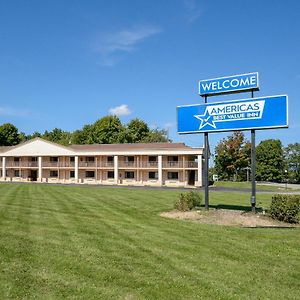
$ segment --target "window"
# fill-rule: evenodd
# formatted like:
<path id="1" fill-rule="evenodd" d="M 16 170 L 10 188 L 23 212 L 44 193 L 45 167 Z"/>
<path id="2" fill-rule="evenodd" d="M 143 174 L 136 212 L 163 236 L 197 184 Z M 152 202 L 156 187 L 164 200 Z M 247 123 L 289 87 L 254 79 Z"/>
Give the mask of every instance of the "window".
<path id="1" fill-rule="evenodd" d="M 125 178 L 128 179 L 134 179 L 134 172 L 132 171 L 126 171 L 125 174 Z"/>
<path id="2" fill-rule="evenodd" d="M 58 171 L 56 170 L 50 170 L 50 177 L 57 178 L 58 176 Z"/>
<path id="3" fill-rule="evenodd" d="M 108 156 L 107 158 L 107 162 L 114 162 L 114 157 L 112 156 Z"/>
<path id="4" fill-rule="evenodd" d="M 171 180 L 178 180 L 178 172 L 168 172 L 168 179 Z"/>
<path id="5" fill-rule="evenodd" d="M 91 156 L 90 157 L 86 157 L 86 161 L 89 162 L 94 162 L 95 161 L 95 157 Z"/>
<path id="6" fill-rule="evenodd" d="M 149 172 L 149 179 L 158 179 L 158 172 Z"/>
<path id="7" fill-rule="evenodd" d="M 31 161 L 33 162 L 37 162 L 37 157 L 31 157 Z"/>
<path id="8" fill-rule="evenodd" d="M 149 156 L 148 159 L 149 162 L 157 162 L 157 156 Z"/>
<path id="9" fill-rule="evenodd" d="M 108 171 L 107 174 L 107 178 L 109 179 L 113 179 L 114 177 L 114 171 Z"/>
<path id="10" fill-rule="evenodd" d="M 75 157 L 70 157 L 70 162 L 75 162 Z"/>
<path id="11" fill-rule="evenodd" d="M 95 176 L 95 172 L 93 171 L 86 171 L 86 176 L 84 177 L 89 178 L 94 178 Z"/>
<path id="12" fill-rule="evenodd" d="M 134 156 L 127 156 L 126 158 L 126 162 L 134 162 Z"/>
<path id="13" fill-rule="evenodd" d="M 58 157 L 50 157 L 50 162 L 58 162 Z"/>
<path id="14" fill-rule="evenodd" d="M 70 172 L 70 178 L 75 178 L 75 171 L 73 170 L 71 171 Z"/>
<path id="15" fill-rule="evenodd" d="M 168 156 L 168 161 L 171 162 L 178 162 L 178 156 Z"/>
<path id="16" fill-rule="evenodd" d="M 20 157 L 14 157 L 14 162 L 19 162 L 20 161 Z"/>
<path id="17" fill-rule="evenodd" d="M 20 170 L 14 170 L 14 177 L 21 177 L 21 174 Z"/>

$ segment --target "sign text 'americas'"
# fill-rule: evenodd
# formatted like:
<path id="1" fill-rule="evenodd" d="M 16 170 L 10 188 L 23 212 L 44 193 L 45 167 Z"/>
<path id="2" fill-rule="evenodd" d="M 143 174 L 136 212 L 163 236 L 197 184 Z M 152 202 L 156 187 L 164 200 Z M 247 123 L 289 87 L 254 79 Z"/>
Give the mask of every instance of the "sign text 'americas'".
<path id="1" fill-rule="evenodd" d="M 193 116 L 201 121 L 199 128 L 200 130 L 205 126 L 210 126 L 216 128 L 215 122 L 221 122 L 237 120 L 248 119 L 258 119 L 262 117 L 265 101 L 261 99 L 260 101 L 252 102 L 251 101 L 242 103 L 222 104 L 211 106 L 206 107 L 206 109 L 203 115 L 195 115 Z"/>

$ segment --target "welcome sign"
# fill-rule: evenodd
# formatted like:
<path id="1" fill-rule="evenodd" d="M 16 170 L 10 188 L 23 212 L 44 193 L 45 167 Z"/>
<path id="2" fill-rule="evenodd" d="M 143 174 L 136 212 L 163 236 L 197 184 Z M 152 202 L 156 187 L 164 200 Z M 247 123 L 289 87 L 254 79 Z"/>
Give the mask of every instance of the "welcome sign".
<path id="1" fill-rule="evenodd" d="M 259 83 L 258 74 L 257 72 L 251 73 L 224 77 L 199 81 L 199 94 L 202 96 L 213 96 L 211 95 L 230 93 L 244 92 L 248 90 L 259 90 Z"/>
<path id="2" fill-rule="evenodd" d="M 287 103 L 288 99 L 286 95 L 254 98 L 206 104 L 182 106 L 177 107 L 177 116 L 178 134 L 213 132 L 227 131 L 256 129 L 279 128 L 288 127 L 288 108 Z"/>

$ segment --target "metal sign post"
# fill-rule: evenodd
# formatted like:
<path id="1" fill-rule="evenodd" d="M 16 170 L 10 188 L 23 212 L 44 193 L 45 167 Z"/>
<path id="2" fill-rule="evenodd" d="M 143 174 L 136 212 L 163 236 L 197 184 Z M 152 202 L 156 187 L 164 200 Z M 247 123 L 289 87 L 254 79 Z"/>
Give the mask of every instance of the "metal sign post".
<path id="1" fill-rule="evenodd" d="M 205 150 L 204 157 L 205 161 L 204 162 L 204 178 L 205 196 L 205 209 L 208 210 L 209 210 L 209 145 L 208 132 L 205 132 L 204 135 L 204 152 Z M 205 96 L 204 99 L 204 103 L 207 103 L 207 96 Z"/>
<path id="2" fill-rule="evenodd" d="M 251 208 L 254 213 L 256 210 L 256 154 L 255 131 L 253 128 L 251 131 L 251 183 L 252 187 L 251 198 Z M 251 94 L 251 98 L 254 98 L 254 92 L 252 89 Z"/>

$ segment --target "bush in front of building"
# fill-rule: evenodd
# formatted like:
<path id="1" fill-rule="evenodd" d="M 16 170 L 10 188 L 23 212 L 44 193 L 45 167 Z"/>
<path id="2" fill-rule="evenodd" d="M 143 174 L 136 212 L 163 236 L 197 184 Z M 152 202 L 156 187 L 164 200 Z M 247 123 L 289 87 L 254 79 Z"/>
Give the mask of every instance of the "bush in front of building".
<path id="1" fill-rule="evenodd" d="M 282 221 L 290 223 L 299 223 L 300 221 L 300 195 L 285 195 L 277 194 L 272 197 L 272 200 L 270 208 L 270 213 L 271 217 L 280 221 Z"/>
<path id="2" fill-rule="evenodd" d="M 187 211 L 191 210 L 196 207 L 200 207 L 201 205 L 202 200 L 202 196 L 199 192 L 191 191 L 190 192 L 182 193 L 179 194 L 179 198 L 175 201 L 174 206 L 174 208 L 180 211 Z"/>

